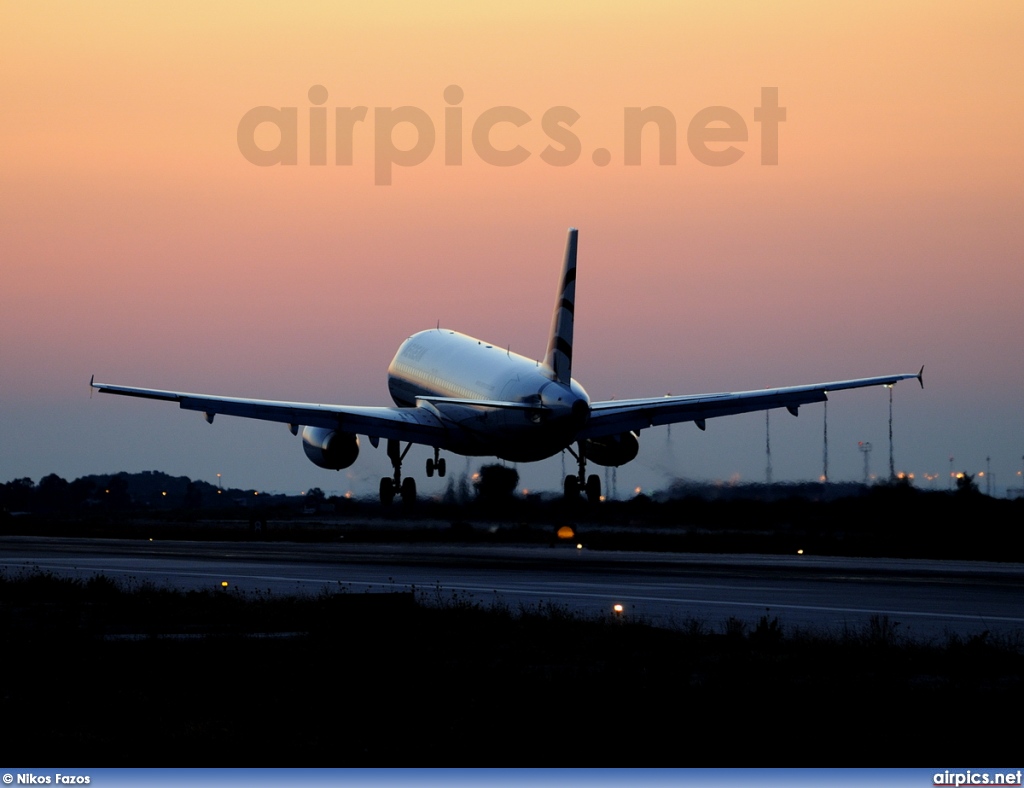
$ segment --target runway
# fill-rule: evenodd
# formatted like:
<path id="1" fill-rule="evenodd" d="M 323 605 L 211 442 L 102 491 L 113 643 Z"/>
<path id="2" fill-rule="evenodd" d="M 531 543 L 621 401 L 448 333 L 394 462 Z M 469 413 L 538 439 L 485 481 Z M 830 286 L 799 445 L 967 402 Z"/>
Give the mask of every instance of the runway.
<path id="1" fill-rule="evenodd" d="M 874 616 L 886 616 L 899 633 L 925 640 L 942 639 L 952 632 L 965 637 L 985 631 L 1006 635 L 1024 632 L 1024 564 L 787 556 L 683 554 L 595 551 L 567 546 L 317 544 L 163 541 L 26 537 L 0 537 L 0 568 L 9 576 L 35 571 L 82 578 L 102 574 L 131 585 L 147 583 L 185 590 L 227 588 L 237 593 L 314 594 L 326 589 L 357 593 L 412 590 L 422 602 L 443 604 L 455 600 L 530 608 L 551 604 L 588 615 L 612 615 L 612 605 L 622 604 L 625 617 L 667 626 L 685 626 L 697 620 L 714 632 L 731 617 L 754 625 L 762 616 L 777 617 L 784 627 L 834 632 L 862 627 Z"/>

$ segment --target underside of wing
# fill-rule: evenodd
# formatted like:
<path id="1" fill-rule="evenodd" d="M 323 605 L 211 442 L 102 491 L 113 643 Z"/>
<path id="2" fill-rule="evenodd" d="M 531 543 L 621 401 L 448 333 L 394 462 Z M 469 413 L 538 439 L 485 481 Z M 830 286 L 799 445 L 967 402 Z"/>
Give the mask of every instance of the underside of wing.
<path id="1" fill-rule="evenodd" d="M 428 403 L 435 406 L 454 405 L 471 407 L 510 410 L 533 411 L 544 408 L 541 403 L 519 402 L 470 398 L 462 398 L 425 395 L 416 396 L 416 402 Z"/>
<path id="2" fill-rule="evenodd" d="M 148 399 L 177 402 L 182 409 L 202 412 L 210 423 L 216 415 L 221 414 L 284 423 L 294 427 L 298 425 L 327 428 L 367 436 L 373 439 L 394 439 L 444 447 L 447 430 L 439 418 L 426 408 L 366 407 L 276 401 L 227 397 L 96 383 L 92 380 L 89 385 L 101 392 Z"/>
<path id="3" fill-rule="evenodd" d="M 703 429 L 705 419 L 785 407 L 796 416 L 799 405 L 826 401 L 830 392 L 847 389 L 877 386 L 891 386 L 901 380 L 915 378 L 923 385 L 923 366 L 921 372 L 754 391 L 603 401 L 592 404 L 590 419 L 580 438 L 593 438 L 632 431 L 636 432 L 649 427 L 691 421 Z"/>

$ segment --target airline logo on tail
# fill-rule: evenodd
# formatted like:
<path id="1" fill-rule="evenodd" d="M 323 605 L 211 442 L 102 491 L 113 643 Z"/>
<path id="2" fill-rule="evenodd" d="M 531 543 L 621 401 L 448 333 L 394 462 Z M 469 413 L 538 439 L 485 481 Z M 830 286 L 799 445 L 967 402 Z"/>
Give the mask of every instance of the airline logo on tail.
<path id="1" fill-rule="evenodd" d="M 571 379 L 572 352 L 578 232 L 576 228 L 571 228 L 568 236 L 559 291 L 556 298 L 545 361 L 545 366 L 550 370 L 555 381 L 568 385 Z"/>

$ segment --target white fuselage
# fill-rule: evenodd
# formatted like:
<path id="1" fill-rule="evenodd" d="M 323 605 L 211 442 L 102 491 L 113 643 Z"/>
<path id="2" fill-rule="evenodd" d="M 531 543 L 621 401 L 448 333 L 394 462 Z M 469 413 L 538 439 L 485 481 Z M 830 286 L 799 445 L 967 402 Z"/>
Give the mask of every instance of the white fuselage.
<path id="1" fill-rule="evenodd" d="M 556 382 L 550 369 L 541 363 L 454 331 L 440 328 L 416 333 L 401 345 L 388 370 L 388 387 L 393 400 L 400 407 L 429 407 L 448 429 L 444 449 L 468 456 L 495 456 L 511 461 L 524 462 L 540 460 L 556 454 L 573 443 L 589 417 L 589 396 L 574 379 L 567 385 Z M 417 400 L 421 397 L 485 401 L 481 404 Z"/>

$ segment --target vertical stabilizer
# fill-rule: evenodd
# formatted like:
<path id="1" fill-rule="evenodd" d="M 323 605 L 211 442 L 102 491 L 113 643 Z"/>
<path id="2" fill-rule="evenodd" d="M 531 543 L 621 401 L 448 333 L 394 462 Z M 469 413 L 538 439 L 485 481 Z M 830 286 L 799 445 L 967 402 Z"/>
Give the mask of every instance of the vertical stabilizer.
<path id="1" fill-rule="evenodd" d="M 572 352 L 578 229 L 569 228 L 563 266 L 553 313 L 545 361 L 545 366 L 550 370 L 554 380 L 569 385 L 571 378 Z"/>

